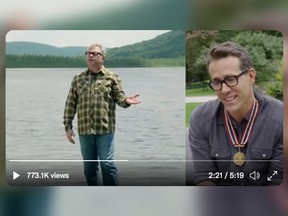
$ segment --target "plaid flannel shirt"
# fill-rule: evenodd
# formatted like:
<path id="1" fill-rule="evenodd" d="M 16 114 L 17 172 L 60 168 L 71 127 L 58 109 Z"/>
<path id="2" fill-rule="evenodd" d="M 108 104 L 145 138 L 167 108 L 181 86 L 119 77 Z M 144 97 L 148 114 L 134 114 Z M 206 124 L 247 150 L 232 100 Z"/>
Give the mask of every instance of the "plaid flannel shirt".
<path id="1" fill-rule="evenodd" d="M 126 98 L 125 94 L 122 88 L 121 80 L 117 74 L 108 70 L 103 65 L 101 71 L 96 76 L 88 69 L 74 77 L 67 97 L 64 113 L 64 121 L 63 121 L 66 131 L 73 128 L 72 122 L 76 113 L 77 113 L 78 123 L 78 133 L 82 135 L 89 134 L 97 134 L 97 135 L 113 133 L 115 132 L 115 103 L 124 108 L 131 106 L 125 102 Z"/>

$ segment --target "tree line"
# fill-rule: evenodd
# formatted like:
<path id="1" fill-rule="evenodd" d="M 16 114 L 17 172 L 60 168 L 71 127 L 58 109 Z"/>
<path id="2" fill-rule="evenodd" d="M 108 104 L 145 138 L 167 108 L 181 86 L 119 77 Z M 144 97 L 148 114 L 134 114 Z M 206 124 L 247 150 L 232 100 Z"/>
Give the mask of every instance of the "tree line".
<path id="1" fill-rule="evenodd" d="M 208 50 L 215 45 L 226 41 L 230 41 L 238 43 L 246 48 L 250 54 L 254 63 L 254 67 L 257 72 L 257 78 L 256 82 L 259 83 L 276 80 L 275 74 L 278 72 L 283 58 L 283 47 L 282 36 L 280 32 L 276 31 L 230 31 L 226 30 L 205 31 L 195 30 L 186 32 L 186 82 L 190 82 L 193 80 L 203 81 L 209 79 L 209 77 L 205 62 L 205 55 Z"/>
<path id="2" fill-rule="evenodd" d="M 8 54 L 6 57 L 6 67 L 9 68 L 62 68 L 60 67 L 69 68 L 82 68 L 87 66 L 84 56 L 71 57 L 63 56 L 41 55 L 34 55 L 26 54 L 22 55 Z M 136 58 L 131 57 L 127 58 L 109 58 L 109 57 L 105 59 L 105 66 L 108 67 L 163 67 L 168 66 L 185 67 L 185 61 L 184 57 L 172 58 L 156 58 L 154 59 Z"/>
<path id="3" fill-rule="evenodd" d="M 234 31 L 222 30 L 206 31 L 194 30 L 186 32 L 186 87 L 189 88 L 194 81 L 198 81 L 201 83 L 205 83 L 210 79 L 205 62 L 205 56 L 208 50 L 217 44 L 227 41 L 235 42 L 245 47 L 251 55 L 257 74 L 256 81 L 256 87 L 274 97 L 281 99 L 283 98 L 283 41 L 281 32 L 271 30 L 267 31 L 258 30 L 256 31 Z"/>

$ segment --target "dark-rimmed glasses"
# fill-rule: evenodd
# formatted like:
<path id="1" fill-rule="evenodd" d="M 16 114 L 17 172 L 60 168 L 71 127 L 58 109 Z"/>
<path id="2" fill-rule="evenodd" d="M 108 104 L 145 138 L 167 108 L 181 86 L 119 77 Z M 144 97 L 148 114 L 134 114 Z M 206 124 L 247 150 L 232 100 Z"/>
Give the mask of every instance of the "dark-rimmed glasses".
<path id="1" fill-rule="evenodd" d="M 85 54 L 87 56 L 88 56 L 92 55 L 93 57 L 99 55 L 103 56 L 102 55 L 102 53 L 97 52 L 93 52 L 89 51 L 91 52 L 86 51 Z"/>
<path id="2" fill-rule="evenodd" d="M 247 72 L 248 72 L 248 69 L 246 69 L 239 74 L 240 75 L 230 76 L 228 77 L 223 80 L 210 80 L 208 84 L 210 88 L 214 91 L 218 91 L 222 89 L 223 83 L 224 83 L 229 87 L 233 87 L 237 85 L 238 83 L 238 79 Z"/>

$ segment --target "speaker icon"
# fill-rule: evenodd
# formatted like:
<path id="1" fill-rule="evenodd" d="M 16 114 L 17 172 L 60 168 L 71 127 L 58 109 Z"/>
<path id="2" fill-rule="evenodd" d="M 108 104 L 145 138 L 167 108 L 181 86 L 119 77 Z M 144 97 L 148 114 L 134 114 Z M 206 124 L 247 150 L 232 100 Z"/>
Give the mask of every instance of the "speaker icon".
<path id="1" fill-rule="evenodd" d="M 260 178 L 260 173 L 255 171 L 251 172 L 251 174 L 250 172 L 249 177 L 255 181 L 256 180 Z"/>

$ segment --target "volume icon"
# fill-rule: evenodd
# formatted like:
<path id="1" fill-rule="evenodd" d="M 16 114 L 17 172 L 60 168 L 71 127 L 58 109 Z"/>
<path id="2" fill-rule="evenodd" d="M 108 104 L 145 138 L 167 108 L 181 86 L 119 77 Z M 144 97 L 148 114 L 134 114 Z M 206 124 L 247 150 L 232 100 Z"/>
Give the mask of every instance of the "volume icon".
<path id="1" fill-rule="evenodd" d="M 255 181 L 256 180 L 260 178 L 260 173 L 255 171 L 251 172 L 251 174 L 250 172 L 249 177 Z"/>

